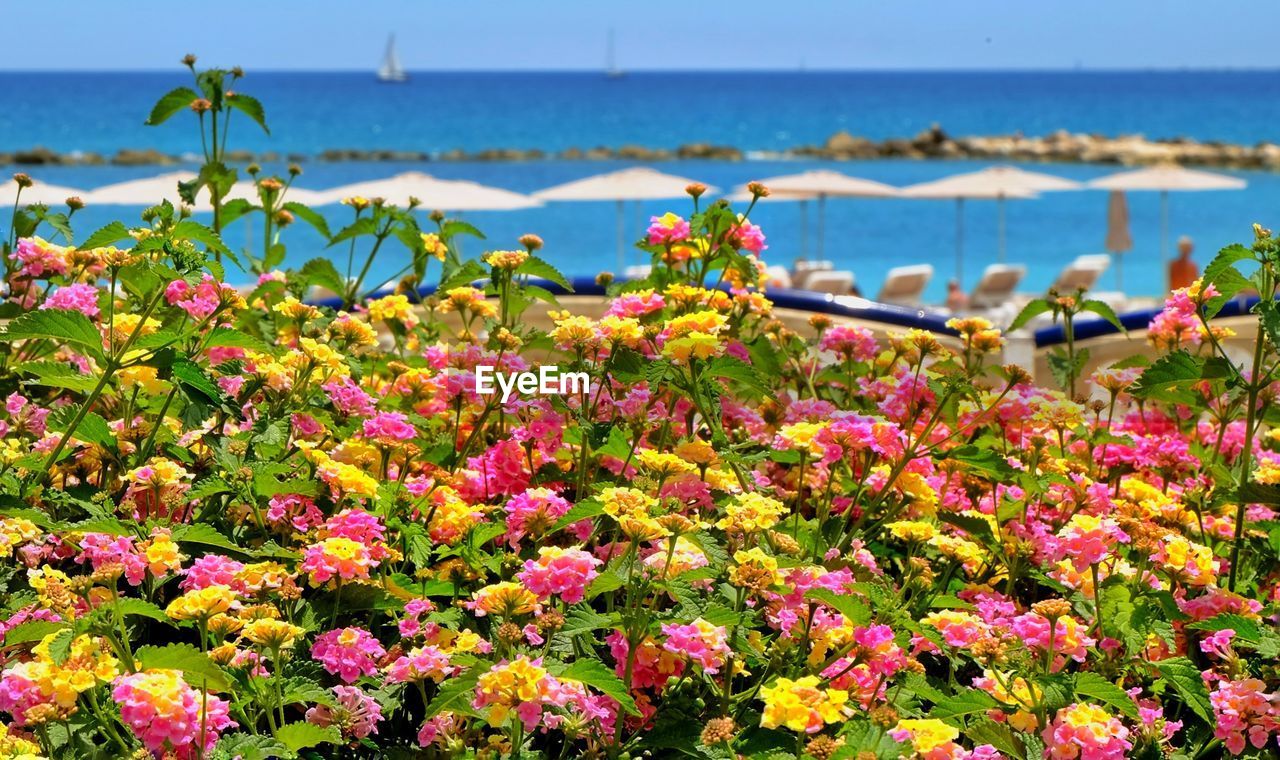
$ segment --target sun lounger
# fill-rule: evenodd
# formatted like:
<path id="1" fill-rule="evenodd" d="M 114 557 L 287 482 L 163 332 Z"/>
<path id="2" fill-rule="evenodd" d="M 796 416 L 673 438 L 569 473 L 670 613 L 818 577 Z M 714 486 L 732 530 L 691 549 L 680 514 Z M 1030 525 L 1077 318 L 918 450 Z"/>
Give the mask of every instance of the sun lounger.
<path id="1" fill-rule="evenodd" d="M 883 303 L 914 307 L 919 306 L 924 291 L 934 272 L 933 266 L 928 264 L 921 264 L 897 267 L 890 269 L 876 301 Z"/>
<path id="2" fill-rule="evenodd" d="M 989 264 L 984 271 L 981 279 L 970 295 L 969 307 L 975 309 L 988 309 L 1000 307 L 1011 301 L 1019 284 L 1026 274 L 1026 267 L 1022 265 L 998 264 Z"/>
<path id="3" fill-rule="evenodd" d="M 785 288 L 793 288 L 793 281 L 790 272 L 784 267 L 779 265 L 767 266 L 765 271 L 766 281 L 770 287 Z"/>
<path id="4" fill-rule="evenodd" d="M 811 273 L 805 280 L 804 289 L 817 292 L 841 295 L 849 295 L 856 279 L 852 272 L 837 270 L 822 270 Z"/>
<path id="5" fill-rule="evenodd" d="M 648 276 L 652 270 L 652 265 L 632 265 L 625 268 L 624 273 L 624 278 L 628 280 L 642 279 Z"/>
<path id="6" fill-rule="evenodd" d="M 809 276 L 816 272 L 825 271 L 830 271 L 834 269 L 834 263 L 826 260 L 819 261 L 805 261 L 796 263 L 792 276 L 793 287 L 800 289 L 805 288 Z"/>
<path id="7" fill-rule="evenodd" d="M 1106 254 L 1079 255 L 1060 272 L 1051 289 L 1062 294 L 1073 293 L 1081 289 L 1088 290 L 1094 287 L 1101 276 L 1110 265 L 1110 256 Z"/>

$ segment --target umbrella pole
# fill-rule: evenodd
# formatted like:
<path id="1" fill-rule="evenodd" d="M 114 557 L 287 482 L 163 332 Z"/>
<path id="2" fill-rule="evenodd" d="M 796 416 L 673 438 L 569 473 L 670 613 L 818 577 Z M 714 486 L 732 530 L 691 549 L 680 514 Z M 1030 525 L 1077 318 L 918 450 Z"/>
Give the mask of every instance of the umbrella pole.
<path id="1" fill-rule="evenodd" d="M 1004 263 L 1006 259 L 1006 220 L 1005 197 L 1002 195 L 997 198 L 998 218 L 998 261 Z"/>
<path id="2" fill-rule="evenodd" d="M 825 204 L 826 196 L 823 194 L 818 194 L 818 227 L 817 260 L 824 260 L 825 248 Z"/>
<path id="3" fill-rule="evenodd" d="M 964 198 L 956 198 L 956 279 L 963 289 L 963 248 L 964 226 L 963 210 Z"/>
<path id="4" fill-rule="evenodd" d="M 808 199 L 803 199 L 799 201 L 800 209 L 800 223 L 801 257 L 807 260 L 808 256 L 809 243 L 808 238 Z"/>
<path id="5" fill-rule="evenodd" d="M 616 201 L 617 217 L 617 271 L 616 276 L 620 278 L 623 276 L 625 269 L 625 216 L 624 201 L 620 199 Z"/>
<path id="6" fill-rule="evenodd" d="M 1162 274 L 1166 281 L 1165 294 L 1169 292 L 1171 284 L 1168 279 L 1169 271 L 1169 224 L 1168 201 L 1168 191 L 1162 189 L 1161 194 L 1161 262 Z"/>

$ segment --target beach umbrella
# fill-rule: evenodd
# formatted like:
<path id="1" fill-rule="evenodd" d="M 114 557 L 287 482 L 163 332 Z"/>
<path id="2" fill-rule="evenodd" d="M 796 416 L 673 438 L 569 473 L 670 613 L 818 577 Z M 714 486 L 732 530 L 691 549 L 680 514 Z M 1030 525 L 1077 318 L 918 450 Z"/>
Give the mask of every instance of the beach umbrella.
<path id="1" fill-rule="evenodd" d="M 913 195 L 903 192 L 910 197 L 956 197 L 959 201 L 965 198 L 994 198 L 997 202 L 998 247 L 997 255 L 1000 262 L 1006 261 L 1006 227 L 1005 202 L 1007 198 L 1027 197 L 1023 194 L 1083 189 L 1083 184 L 1047 173 L 1028 171 L 1015 166 L 1003 165 L 955 175 L 930 183 L 915 186 L 917 192 L 932 192 L 941 191 L 944 195 Z M 945 195 L 950 192 L 958 193 L 953 196 Z"/>
<path id="2" fill-rule="evenodd" d="M 285 202 L 297 202 L 309 206 L 323 206 L 337 201 L 330 197 L 330 193 L 306 189 L 291 185 L 285 195 Z M 233 184 L 224 200 L 244 199 L 258 206 L 261 200 L 255 183 L 250 180 L 242 180 Z"/>
<path id="3" fill-rule="evenodd" d="M 49 206 L 62 205 L 68 197 L 76 196 L 83 199 L 85 191 L 73 188 L 43 183 L 36 181 L 29 187 L 22 189 L 19 197 L 17 182 L 10 181 L 0 184 L 0 208 L 11 210 L 16 200 L 23 205 L 41 203 Z"/>
<path id="4" fill-rule="evenodd" d="M 771 191 L 771 197 L 783 198 L 791 197 L 802 201 L 802 215 L 806 215 L 807 198 L 816 198 L 818 207 L 818 242 L 817 259 L 823 259 L 825 244 L 825 202 L 828 197 L 850 197 L 881 198 L 898 197 L 900 193 L 898 188 L 882 183 L 828 170 L 812 170 L 793 174 L 767 178 L 759 181 Z"/>
<path id="5" fill-rule="evenodd" d="M 1000 258 L 1003 259 L 1004 238 L 1003 221 L 1003 202 L 1007 199 L 1029 199 L 1038 197 L 1035 191 L 1014 185 L 1004 173 L 984 171 L 967 173 L 906 187 L 901 192 L 902 197 L 925 199 L 952 199 L 956 201 L 956 280 L 963 282 L 964 201 L 971 199 L 990 199 L 998 201 L 1000 210 Z"/>
<path id="6" fill-rule="evenodd" d="M 335 203 L 346 197 L 384 198 L 390 203 L 407 207 L 410 198 L 417 198 L 423 208 L 451 211 L 494 210 L 513 210 L 540 206 L 541 202 L 529 196 L 499 188 L 486 186 L 471 181 L 442 179 L 421 172 L 411 171 L 383 179 L 359 182 L 319 192 L 323 203 Z"/>
<path id="7" fill-rule="evenodd" d="M 1169 252 L 1168 193 L 1180 191 L 1237 190 L 1246 188 L 1247 183 L 1242 179 L 1232 176 L 1184 168 L 1176 164 L 1163 164 L 1150 167 L 1116 173 L 1091 181 L 1088 186 L 1095 189 L 1137 191 L 1159 191 L 1161 207 L 1161 256 L 1162 268 L 1167 276 Z"/>
<path id="8" fill-rule="evenodd" d="M 1122 254 L 1130 250 L 1133 244 L 1129 226 L 1129 213 L 1125 194 L 1118 190 L 1112 190 L 1109 194 L 1107 212 L 1107 230 L 1105 240 L 1105 249 L 1113 253 L 1116 259 L 1116 272 L 1117 290 L 1123 291 L 1122 272 Z"/>
<path id="9" fill-rule="evenodd" d="M 533 197 L 543 201 L 615 201 L 617 209 L 618 239 L 618 268 L 620 273 L 625 267 L 625 239 L 624 202 L 629 201 L 652 200 L 678 198 L 686 195 L 685 188 L 695 180 L 663 173 L 647 167 L 635 167 L 593 176 L 550 187 L 534 193 Z M 707 192 L 716 192 L 716 188 L 708 187 Z"/>

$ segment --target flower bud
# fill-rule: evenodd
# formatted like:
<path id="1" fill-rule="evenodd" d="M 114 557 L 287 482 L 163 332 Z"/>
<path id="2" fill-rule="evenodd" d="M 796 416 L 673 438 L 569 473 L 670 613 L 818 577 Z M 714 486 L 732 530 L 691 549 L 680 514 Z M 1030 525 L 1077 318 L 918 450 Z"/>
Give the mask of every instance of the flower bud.
<path id="1" fill-rule="evenodd" d="M 700 198 L 707 191 L 707 187 L 705 184 L 698 182 L 689 183 L 685 188 L 685 192 L 693 198 L 696 199 Z"/>
<path id="2" fill-rule="evenodd" d="M 771 194 L 769 189 L 762 183 L 757 181 L 754 181 L 747 184 L 746 189 L 755 199 L 767 197 Z"/>
<path id="3" fill-rule="evenodd" d="M 544 244 L 542 238 L 535 234 L 524 234 L 518 240 L 519 244 L 525 247 L 531 253 L 542 248 Z"/>
<path id="4" fill-rule="evenodd" d="M 21 188 L 30 188 L 34 183 L 29 175 L 20 172 L 13 175 L 13 181 Z"/>
<path id="5" fill-rule="evenodd" d="M 191 102 L 190 107 L 192 111 L 198 114 L 202 114 L 208 111 L 213 107 L 210 101 L 204 98 L 197 98 Z"/>
<path id="6" fill-rule="evenodd" d="M 65 203 L 71 211 L 75 211 L 82 210 L 85 206 L 84 201 L 78 196 L 72 196 L 65 199 Z"/>
<path id="7" fill-rule="evenodd" d="M 196 56 L 192 54 L 187 54 L 181 59 L 181 63 L 189 67 L 189 68 L 193 68 L 197 60 Z"/>

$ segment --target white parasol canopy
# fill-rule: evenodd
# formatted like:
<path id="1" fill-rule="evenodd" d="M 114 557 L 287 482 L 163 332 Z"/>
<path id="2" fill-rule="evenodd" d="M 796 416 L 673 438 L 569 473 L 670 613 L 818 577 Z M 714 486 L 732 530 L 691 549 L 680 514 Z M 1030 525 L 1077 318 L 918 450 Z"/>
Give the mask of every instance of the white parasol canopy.
<path id="1" fill-rule="evenodd" d="M 1248 184 L 1242 179 L 1227 175 L 1184 168 L 1176 164 L 1164 164 L 1155 166 L 1121 172 L 1093 180 L 1088 184 L 1089 188 L 1110 190 L 1159 191 L 1161 206 L 1161 261 L 1167 277 L 1169 253 L 1168 192 L 1182 191 L 1231 190 L 1244 189 Z"/>
<path id="2" fill-rule="evenodd" d="M 625 267 L 625 230 L 623 205 L 625 201 L 652 200 L 678 198 L 686 195 L 685 188 L 696 181 L 687 178 L 663 173 L 648 167 L 635 167 L 593 176 L 558 185 L 533 193 L 533 197 L 543 201 L 613 201 L 617 204 L 618 226 L 618 266 L 620 273 Z M 707 192 L 715 192 L 716 188 L 708 187 Z"/>
<path id="3" fill-rule="evenodd" d="M 825 239 L 825 202 L 828 197 L 890 198 L 900 196 L 900 190 L 890 185 L 829 170 L 811 170 L 794 174 L 779 176 L 760 180 L 771 192 L 771 198 L 789 198 L 806 201 L 810 198 L 816 198 L 818 205 L 818 245 L 817 258 L 822 259 L 824 255 Z M 801 203 L 802 215 L 807 216 L 807 203 Z M 807 220 L 802 223 L 807 229 Z"/>
<path id="4" fill-rule="evenodd" d="M 441 179 L 421 172 L 410 171 L 385 179 L 359 182 L 318 192 L 323 199 L 320 203 L 335 203 L 346 197 L 361 196 L 368 198 L 379 197 L 399 206 L 407 206 L 411 197 L 419 199 L 421 207 L 451 211 L 490 210 L 511 210 L 540 206 L 541 202 L 526 195 L 469 181 Z"/>
<path id="5" fill-rule="evenodd" d="M 68 197 L 76 196 L 84 199 L 85 191 L 73 188 L 43 183 L 35 180 L 32 186 L 22 189 L 19 197 L 18 193 L 19 189 L 17 183 L 13 181 L 7 181 L 0 185 L 0 208 L 6 208 L 11 209 L 16 200 L 23 205 L 40 203 L 52 206 L 63 204 Z"/>

